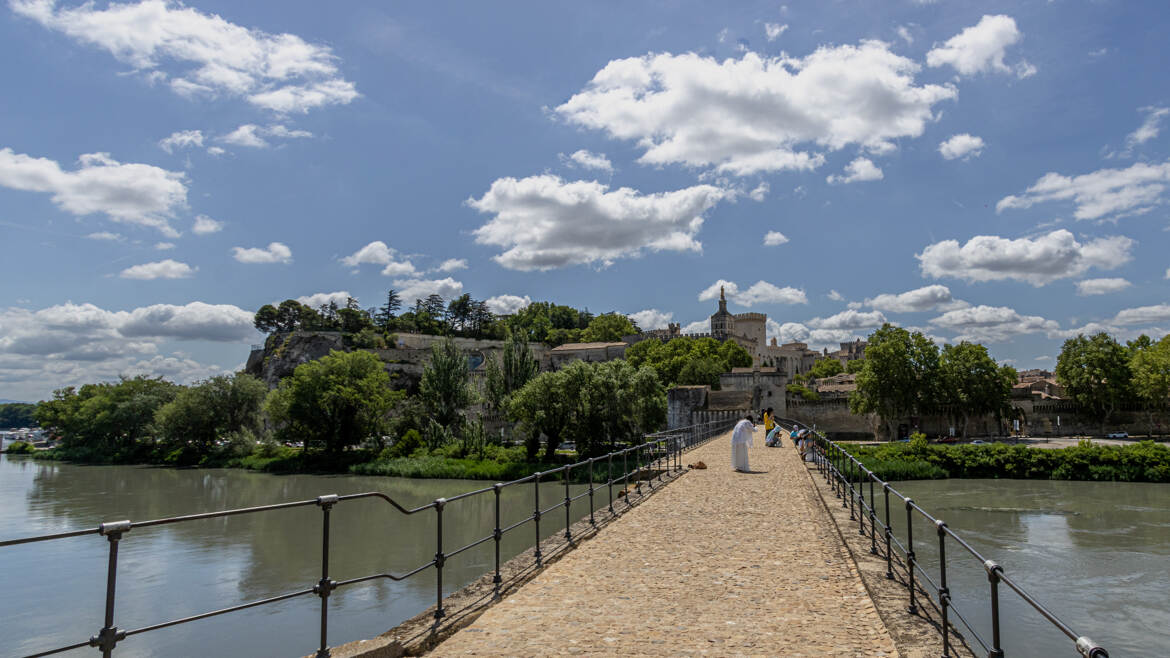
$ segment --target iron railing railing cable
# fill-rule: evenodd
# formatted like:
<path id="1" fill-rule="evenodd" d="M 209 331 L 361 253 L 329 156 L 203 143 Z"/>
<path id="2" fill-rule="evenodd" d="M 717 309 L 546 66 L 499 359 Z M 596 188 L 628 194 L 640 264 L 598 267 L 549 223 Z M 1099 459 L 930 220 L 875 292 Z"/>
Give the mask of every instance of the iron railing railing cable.
<path id="1" fill-rule="evenodd" d="M 999 585 L 1004 583 L 1024 602 L 1073 642 L 1075 650 L 1085 658 L 1108 658 L 1109 653 L 1086 636 L 1080 635 L 1005 573 L 1001 565 L 983 555 L 947 525 L 881 479 L 839 444 L 799 422 L 788 419 L 777 419 L 786 428 L 807 429 L 813 434 L 814 467 L 827 480 L 834 494 L 850 512 L 850 521 L 857 521 L 859 535 L 865 536 L 867 521 L 871 554 L 880 554 L 878 535 L 880 531 L 886 562 L 886 579 L 894 579 L 893 555 L 898 552 L 904 560 L 908 600 L 907 613 L 918 614 L 916 577 L 933 590 L 941 618 L 940 630 L 943 642 L 943 656 L 950 656 L 952 627 L 949 616 L 954 615 L 992 658 L 1003 658 L 1004 650 L 1001 643 Z M 948 539 L 981 564 L 988 577 L 991 636 L 988 642 L 955 607 L 947 575 L 947 549 Z M 938 543 L 938 581 L 919 563 L 914 548 L 913 520 L 916 514 L 934 528 Z M 906 543 L 902 543 L 894 535 L 890 504 L 891 495 L 904 506 Z M 883 500 L 879 503 L 875 497 L 874 485 L 880 487 Z M 878 516 L 879 505 L 884 511 L 884 521 Z M 868 487 L 869 500 L 864 496 Z"/>
<path id="2" fill-rule="evenodd" d="M 494 596 L 499 597 L 502 583 L 500 543 L 504 535 L 532 522 L 535 529 L 535 565 L 542 565 L 540 519 L 561 507 L 565 509 L 565 540 L 570 546 L 573 541 L 571 504 L 587 496 L 589 500 L 589 525 L 597 529 L 595 497 L 599 483 L 594 479 L 595 467 L 604 465 L 609 514 L 615 515 L 613 489 L 615 483 L 628 492 L 631 476 L 639 487 L 639 476 L 652 488 L 663 485 L 665 473 L 683 471 L 682 454 L 731 428 L 736 419 L 711 422 L 645 435 L 642 443 L 514 480 L 443 498 L 412 508 L 405 507 L 382 492 L 320 495 L 314 499 L 140 521 L 123 520 L 103 523 L 93 528 L 5 540 L 0 540 L 0 548 L 91 535 L 104 536 L 108 543 L 107 576 L 104 605 L 104 626 L 88 640 L 31 654 L 28 658 L 52 655 L 89 646 L 99 649 L 104 657 L 110 657 L 119 643 L 133 636 L 212 617 L 310 595 L 320 598 L 320 617 L 318 657 L 329 657 L 328 630 L 329 596 L 339 588 L 379 580 L 401 581 L 434 567 L 436 583 L 435 625 L 439 624 L 447 612 L 444 608 L 443 568 L 447 560 L 492 540 L 494 544 Z M 114 621 L 120 544 L 132 530 L 210 519 L 261 513 L 316 505 L 322 512 L 320 579 L 309 587 L 275 596 L 128 630 L 119 628 Z M 341 503 L 362 499 L 379 499 L 406 516 L 433 511 L 436 553 L 430 561 L 400 574 L 384 572 L 338 581 L 330 578 L 330 520 L 333 509 Z M 443 509 L 452 502 L 483 495 L 494 496 L 494 526 L 491 533 L 452 551 L 444 544 Z M 500 499 L 502 490 L 532 483 L 533 512 L 516 523 L 501 528 Z M 559 475 L 565 484 L 565 498 L 548 508 L 540 507 L 540 482 Z M 572 497 L 569 485 L 574 474 L 587 473 L 587 491 Z M 621 459 L 622 474 L 614 476 L 615 457 Z M 625 509 L 633 506 L 627 494 Z"/>

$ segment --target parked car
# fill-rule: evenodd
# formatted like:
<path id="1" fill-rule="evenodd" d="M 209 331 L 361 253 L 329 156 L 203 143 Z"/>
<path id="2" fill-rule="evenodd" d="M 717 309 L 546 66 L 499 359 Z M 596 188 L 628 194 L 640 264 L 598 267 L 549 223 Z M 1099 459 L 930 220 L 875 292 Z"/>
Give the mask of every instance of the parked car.
<path id="1" fill-rule="evenodd" d="M 1114 439 L 1125 439 L 1129 436 L 1127 432 L 1123 431 L 1117 431 L 1107 434 L 1107 438 Z"/>
<path id="2" fill-rule="evenodd" d="M 951 436 L 941 437 L 943 438 L 938 439 L 938 443 L 942 443 L 947 444 L 956 443 L 959 441 L 958 437 Z"/>
<path id="3" fill-rule="evenodd" d="M 987 443 L 982 440 L 977 439 L 972 441 L 971 440 L 971 445 L 984 445 Z"/>

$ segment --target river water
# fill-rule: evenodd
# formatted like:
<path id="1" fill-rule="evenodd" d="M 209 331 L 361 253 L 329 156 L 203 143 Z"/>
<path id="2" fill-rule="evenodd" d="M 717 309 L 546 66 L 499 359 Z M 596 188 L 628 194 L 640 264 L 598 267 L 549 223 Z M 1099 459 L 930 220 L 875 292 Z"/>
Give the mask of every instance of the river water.
<path id="1" fill-rule="evenodd" d="M 86 466 L 54 463 L 0 455 L 0 540 L 93 527 L 104 521 L 141 520 L 307 499 L 330 493 L 385 492 L 407 508 L 491 485 L 482 481 L 410 479 L 360 476 L 274 475 L 231 469 L 185 470 L 129 466 Z M 115 623 L 120 629 L 132 629 L 311 587 L 320 577 L 322 513 L 315 506 L 132 530 L 120 545 Z M 108 548 L 103 537 L 90 535 L 62 540 L 0 548 L 0 655 L 24 655 L 86 640 L 102 626 Z M 115 656 L 299 656 L 314 653 L 318 642 L 319 599 L 312 595 L 130 637 L 118 645 Z M 437 550 L 433 510 L 406 517 L 376 498 L 340 503 L 331 514 L 331 579 L 338 580 L 388 571 L 400 574 L 430 561 Z M 436 581 L 433 567 L 401 583 L 382 580 L 340 588 L 330 596 L 330 645 L 376 636 L 434 604 Z M 490 494 L 449 503 L 444 510 L 444 545 L 447 552 L 492 533 L 495 506 Z M 446 561 L 443 590 L 448 594 L 495 567 L 491 541 Z M 533 485 L 504 489 L 500 513 L 505 527 L 532 513 Z M 527 524 L 505 535 L 500 548 L 504 561 L 533 545 L 534 526 Z M 539 502 L 547 509 L 565 497 L 564 485 L 542 484 Z M 541 529 L 545 536 L 564 530 L 563 509 L 542 518 Z M 574 520 L 588 514 L 587 497 L 573 503 Z M 93 655 L 96 650 L 86 647 L 65 655 Z M 606 501 L 605 491 L 598 491 L 598 506 Z M 573 485 L 573 496 L 586 488 Z"/>
<path id="2" fill-rule="evenodd" d="M 1170 656 L 1170 484 L 1010 480 L 938 480 L 894 483 L 894 487 L 945 523 L 985 556 L 998 562 L 1009 576 L 1076 631 L 1108 649 L 1112 658 Z M 1005 585 L 1000 586 L 1002 644 L 1007 656 L 1078 656 L 1068 640 Z M 991 636 L 988 578 L 981 564 L 955 543 L 947 541 L 948 584 L 958 610 L 988 643 Z M 938 582 L 938 540 L 936 530 L 919 517 L 914 526 L 914 549 L 924 568 Z M 905 541 L 905 510 L 891 504 L 898 539 Z M 969 642 L 979 655 L 987 655 L 973 638 Z"/>

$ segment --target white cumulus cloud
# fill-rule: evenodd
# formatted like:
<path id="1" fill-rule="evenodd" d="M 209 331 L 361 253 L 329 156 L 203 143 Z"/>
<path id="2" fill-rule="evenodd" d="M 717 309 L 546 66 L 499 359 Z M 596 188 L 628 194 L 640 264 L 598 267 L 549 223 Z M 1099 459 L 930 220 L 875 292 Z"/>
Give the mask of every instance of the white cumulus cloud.
<path id="1" fill-rule="evenodd" d="M 558 154 L 560 161 L 567 166 L 574 168 L 579 167 L 585 169 L 594 169 L 609 173 L 613 173 L 613 166 L 611 162 L 604 154 L 591 152 L 587 150 L 578 150 L 567 156 L 563 154 Z"/>
<path id="2" fill-rule="evenodd" d="M 450 277 L 440 279 L 433 279 L 413 278 L 393 280 L 393 284 L 398 291 L 404 306 L 413 306 L 415 299 L 424 299 L 432 294 L 437 294 L 447 300 L 457 297 L 462 294 L 463 284 Z"/>
<path id="3" fill-rule="evenodd" d="M 165 260 L 137 265 L 122 270 L 119 276 L 122 278 L 143 280 L 164 279 L 176 279 L 189 278 L 198 270 L 187 264 L 170 259 Z"/>
<path id="4" fill-rule="evenodd" d="M 452 258 L 444 261 L 433 270 L 437 272 L 447 273 L 469 268 L 467 259 L 460 259 Z"/>
<path id="5" fill-rule="evenodd" d="M 218 221 L 204 215 L 197 215 L 191 231 L 197 235 L 207 235 L 221 231 L 224 227 L 223 222 Z"/>
<path id="6" fill-rule="evenodd" d="M 767 23 L 767 21 L 764 25 L 766 37 L 768 41 L 773 41 L 780 37 L 789 27 L 787 24 Z"/>
<path id="7" fill-rule="evenodd" d="M 354 84 L 341 77 L 336 57 L 328 46 L 309 43 L 294 33 L 273 34 L 236 25 L 215 14 L 208 14 L 172 1 L 146 0 L 135 3 L 111 3 L 103 7 L 91 2 L 73 7 L 58 7 L 55 0 L 9 0 L 15 13 L 62 33 L 80 43 L 100 48 L 154 81 L 166 81 L 174 92 L 186 97 L 240 96 L 255 106 L 279 112 L 304 112 L 326 105 L 347 104 L 359 96 Z"/>
<path id="8" fill-rule="evenodd" d="M 919 64 L 890 51 L 887 43 L 866 40 L 857 45 L 824 46 L 803 58 L 787 56 L 763 57 L 753 52 L 721 61 L 693 53 L 678 54 L 663 53 L 610 61 L 583 89 L 554 110 L 569 123 L 604 131 L 614 138 L 633 141 L 644 150 L 639 162 L 651 165 L 676 163 L 696 167 L 714 167 L 718 172 L 739 175 L 781 170 L 812 170 L 824 163 L 824 155 L 811 149 L 837 150 L 853 144 L 879 152 L 892 149 L 895 138 L 920 136 L 934 116 L 933 105 L 958 96 L 953 86 L 914 84 Z"/>
<path id="9" fill-rule="evenodd" d="M 1098 278 L 1080 281 L 1076 283 L 1077 294 L 1083 296 L 1088 296 L 1109 294 L 1121 291 L 1133 285 L 1124 278 Z"/>
<path id="10" fill-rule="evenodd" d="M 826 179 L 829 184 L 846 184 L 856 182 L 861 182 L 874 181 L 883 179 L 884 175 L 883 171 L 870 160 L 866 158 L 856 158 L 847 165 L 844 176 L 834 175 L 829 175 Z"/>
<path id="11" fill-rule="evenodd" d="M 398 277 L 408 277 L 416 274 L 416 269 L 410 260 L 396 261 L 397 251 L 379 240 L 369 243 L 349 256 L 342 258 L 341 262 L 348 266 L 356 268 L 363 264 L 372 264 L 384 266 L 382 272 L 383 276 Z"/>
<path id="12" fill-rule="evenodd" d="M 170 237 L 179 235 L 168 223 L 177 210 L 186 206 L 187 192 L 183 173 L 170 171 L 147 164 L 121 163 L 112 159 L 108 153 L 92 153 L 79 156 L 79 169 L 65 172 L 56 161 L 16 153 L 9 147 L 0 150 L 0 186 L 25 191 L 48 193 L 53 203 L 66 212 L 79 216 L 102 213 L 114 221 L 151 227 Z"/>
<path id="13" fill-rule="evenodd" d="M 816 329 L 837 330 L 852 330 L 879 327 L 888 321 L 882 312 L 875 311 L 866 312 L 850 309 L 825 318 L 814 318 L 808 322 L 809 326 Z"/>
<path id="14" fill-rule="evenodd" d="M 964 133 L 952 136 L 940 144 L 938 150 L 943 157 L 948 160 L 959 158 L 970 159 L 980 155 L 985 145 L 983 138 Z"/>
<path id="15" fill-rule="evenodd" d="M 240 263 L 257 264 L 292 263 L 292 250 L 285 244 L 278 242 L 272 242 L 265 248 L 252 248 L 236 247 L 232 248 L 234 259 Z"/>
<path id="16" fill-rule="evenodd" d="M 764 241 L 764 246 L 777 246 L 789 242 L 789 239 L 781 233 L 777 231 L 769 231 L 765 234 Z"/>
<path id="17" fill-rule="evenodd" d="M 506 294 L 492 297 L 485 300 L 485 303 L 491 312 L 498 315 L 511 315 L 516 313 L 531 304 L 531 298 L 527 295 L 521 296 Z"/>
<path id="18" fill-rule="evenodd" d="M 1077 220 L 1108 219 L 1147 212 L 1163 202 L 1163 194 L 1170 179 L 1170 161 L 1159 164 L 1137 163 L 1126 169 L 1103 169 L 1090 173 L 1071 177 L 1052 172 L 1045 174 L 1022 194 L 1006 196 L 995 205 L 997 212 L 1013 208 L 1029 208 L 1035 204 L 1053 201 L 1071 201 L 1077 206 L 1074 215 Z"/>
<path id="19" fill-rule="evenodd" d="M 735 282 L 720 279 L 702 291 L 698 297 L 698 301 L 705 301 L 718 300 L 721 288 L 726 298 L 732 302 L 747 307 L 759 304 L 807 304 L 807 297 L 804 291 L 791 287 L 780 287 L 762 280 L 741 291 Z"/>
<path id="20" fill-rule="evenodd" d="M 1155 138 L 1159 135 L 1162 120 L 1168 115 L 1170 115 L 1170 108 L 1164 107 L 1145 107 L 1140 110 L 1146 113 L 1146 117 L 1141 126 L 1132 133 L 1127 136 L 1126 141 L 1127 147 L 1132 148 L 1144 143 Z"/>
<path id="21" fill-rule="evenodd" d="M 608 265 L 620 258 L 636 257 L 644 251 L 698 251 L 702 246 L 695 238 L 703 222 L 703 214 L 721 200 L 734 197 L 735 192 L 709 185 L 699 185 L 675 191 L 647 195 L 627 187 L 611 190 L 609 186 L 595 181 L 566 181 L 548 174 L 519 179 L 509 177 L 495 180 L 483 197 L 467 199 L 467 205 L 493 218 L 474 231 L 477 243 L 505 247 L 493 260 L 506 268 L 525 271 L 589 264 Z"/>
<path id="22" fill-rule="evenodd" d="M 349 299 L 353 296 L 347 291 L 336 291 L 332 292 L 323 292 L 295 298 L 296 301 L 316 309 L 329 304 L 334 303 L 340 307 L 344 307 Z"/>
<path id="23" fill-rule="evenodd" d="M 761 181 L 756 187 L 749 192 L 749 196 L 753 201 L 760 202 L 764 201 L 770 191 L 770 185 L 765 181 Z"/>
<path id="24" fill-rule="evenodd" d="M 242 124 L 230 133 L 217 138 L 220 142 L 237 146 L 253 148 L 266 148 L 272 145 L 267 139 L 292 139 L 313 137 L 310 131 L 290 129 L 281 124 L 277 124 L 266 126 L 259 126 L 255 124 Z"/>
<path id="25" fill-rule="evenodd" d="M 918 312 L 944 307 L 952 307 L 965 304 L 954 299 L 950 290 L 945 286 L 936 284 L 897 294 L 881 294 L 865 301 L 867 305 L 877 310 L 895 313 Z"/>
<path id="26" fill-rule="evenodd" d="M 983 72 L 1010 72 L 1014 70 L 1004 62 L 1007 48 L 1023 39 L 1014 19 L 1005 15 L 984 15 L 978 24 L 967 28 L 944 43 L 936 46 L 927 53 L 926 60 L 929 67 L 952 66 L 961 74 L 968 76 Z M 1035 68 L 1022 60 L 1014 69 L 1019 77 L 1023 78 L 1035 74 Z"/>
<path id="27" fill-rule="evenodd" d="M 1161 304 L 1125 309 L 1118 312 L 1113 322 L 1119 325 L 1130 325 L 1149 324 L 1157 322 L 1170 322 L 1170 304 Z"/>
<path id="28" fill-rule="evenodd" d="M 172 153 L 176 150 L 186 148 L 203 146 L 203 133 L 199 130 L 187 130 L 175 132 L 158 142 L 159 147 L 168 153 Z"/>
<path id="29" fill-rule="evenodd" d="M 935 278 L 952 277 L 974 282 L 1008 279 L 1024 281 L 1036 286 L 1042 286 L 1059 279 L 1079 276 L 1091 268 L 1113 269 L 1131 260 L 1131 251 L 1136 242 L 1124 236 L 1098 238 L 1081 243 L 1068 230 L 1061 229 L 1035 238 L 1008 239 L 997 236 L 975 236 L 962 246 L 955 240 L 945 240 L 928 246 L 918 256 L 923 274 Z"/>
<path id="30" fill-rule="evenodd" d="M 947 329 L 958 332 L 954 339 L 955 342 L 1004 342 L 1015 336 L 1024 334 L 1043 333 L 1052 336 L 1058 335 L 1059 327 L 1057 322 L 1037 316 L 1023 316 L 1011 308 L 981 305 L 949 311 L 931 320 L 930 325 L 935 328 Z"/>
<path id="31" fill-rule="evenodd" d="M 641 330 L 661 329 L 665 329 L 669 323 L 673 320 L 673 313 L 661 311 L 657 309 L 646 309 L 631 314 L 627 314 L 636 324 Z"/>

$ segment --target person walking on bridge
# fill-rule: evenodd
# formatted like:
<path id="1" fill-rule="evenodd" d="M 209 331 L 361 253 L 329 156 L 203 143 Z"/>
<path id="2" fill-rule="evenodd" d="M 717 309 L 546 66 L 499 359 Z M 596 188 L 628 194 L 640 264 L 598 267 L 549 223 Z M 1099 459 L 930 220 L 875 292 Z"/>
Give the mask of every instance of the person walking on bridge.
<path id="1" fill-rule="evenodd" d="M 737 423 L 732 434 L 732 463 L 735 470 L 739 472 L 750 472 L 748 457 L 748 449 L 752 444 L 752 437 L 755 428 L 750 413 Z"/>

